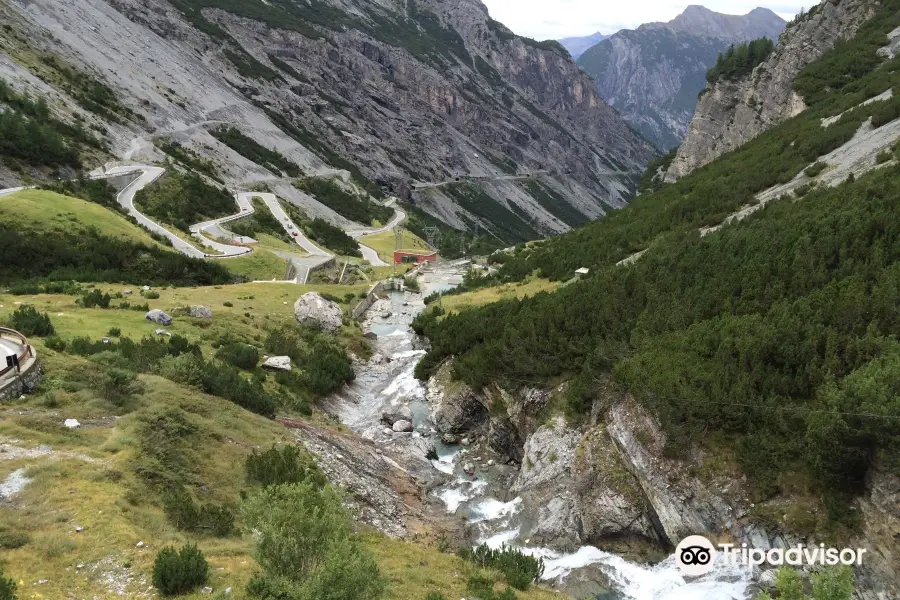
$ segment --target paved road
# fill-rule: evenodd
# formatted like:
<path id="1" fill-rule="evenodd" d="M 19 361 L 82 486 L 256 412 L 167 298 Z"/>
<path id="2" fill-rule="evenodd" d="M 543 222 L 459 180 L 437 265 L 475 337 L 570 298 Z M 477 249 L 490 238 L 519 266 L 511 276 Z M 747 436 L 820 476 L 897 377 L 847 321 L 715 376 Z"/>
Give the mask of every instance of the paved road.
<path id="1" fill-rule="evenodd" d="M 260 198 L 265 203 L 269 210 L 282 225 L 295 242 L 308 253 L 313 256 L 333 257 L 333 255 L 315 245 L 312 241 L 308 239 L 287 214 L 274 194 L 268 193 L 247 192 L 238 194 L 239 197 L 244 197 L 249 204 L 251 198 L 256 197 Z"/>
<path id="2" fill-rule="evenodd" d="M 257 240 L 234 234 L 221 228 L 223 224 L 250 216 L 254 213 L 252 198 L 260 198 L 298 246 L 311 255 L 308 259 L 290 258 L 297 268 L 298 281 L 306 282 L 310 269 L 335 256 L 310 241 L 286 213 L 274 194 L 255 192 L 239 192 L 234 195 L 239 211 L 232 215 L 196 224 L 190 227 L 191 234 L 200 243 L 219 253 L 213 254 L 202 251 L 141 213 L 134 205 L 134 198 L 137 192 L 154 182 L 165 173 L 165 168 L 147 165 L 120 165 L 107 170 L 103 169 L 90 176 L 95 179 L 105 179 L 130 174 L 138 176 L 117 195 L 117 201 L 141 226 L 168 239 L 175 249 L 190 257 L 201 258 L 229 258 L 248 254 L 252 249 L 244 245 L 227 244 L 209 239 L 200 232 L 204 232 L 214 237 L 230 237 L 236 242 L 243 244 L 253 243 Z M 394 207 L 395 217 L 385 227 L 351 231 L 346 232 L 353 238 L 388 231 L 406 219 L 406 213 L 395 206 L 394 198 L 385 205 Z M 360 244 L 360 249 L 365 259 L 375 266 L 388 266 L 373 249 Z M 19 187 L 0 190 L 0 197 L 29 188 Z"/>
<path id="3" fill-rule="evenodd" d="M 165 173 L 165 168 L 143 165 L 113 167 L 96 178 L 105 178 L 139 172 L 139 176 L 121 191 L 117 196 L 117 202 L 142 226 L 151 231 L 167 238 L 174 248 L 186 255 L 197 258 L 204 258 L 206 254 L 147 217 L 134 206 L 134 198 L 137 192 L 153 182 Z"/>
<path id="4" fill-rule="evenodd" d="M 412 189 L 417 190 L 441 187 L 457 183 L 470 182 L 514 181 L 530 179 L 539 174 L 548 174 L 549 170 L 537 170 L 530 173 L 518 175 L 480 176 L 465 175 L 453 179 L 440 182 L 424 183 L 418 182 L 412 183 Z"/>
<path id="5" fill-rule="evenodd" d="M 389 231 L 406 220 L 407 214 L 403 210 L 396 206 L 396 199 L 392 199 L 384 206 L 389 206 L 393 208 L 395 213 L 394 218 L 387 224 L 380 228 L 367 228 L 359 230 L 350 230 L 346 231 L 347 235 L 353 238 L 358 238 L 366 235 L 370 235 L 382 233 Z"/>
<path id="6" fill-rule="evenodd" d="M 359 243 L 359 248 L 362 253 L 364 259 L 368 262 L 374 266 L 391 266 L 381 259 L 378 254 L 375 250 L 369 247 Z"/>

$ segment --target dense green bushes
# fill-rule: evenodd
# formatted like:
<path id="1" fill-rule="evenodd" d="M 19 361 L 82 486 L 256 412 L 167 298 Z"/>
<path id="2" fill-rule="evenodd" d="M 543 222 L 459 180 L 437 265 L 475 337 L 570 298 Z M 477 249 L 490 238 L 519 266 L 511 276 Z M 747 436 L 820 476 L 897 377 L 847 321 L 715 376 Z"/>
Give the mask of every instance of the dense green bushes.
<path id="1" fill-rule="evenodd" d="M 362 224 L 371 224 L 376 220 L 386 223 L 392 217 L 393 212 L 390 208 L 382 206 L 370 201 L 366 197 L 357 195 L 347 191 L 330 178 L 315 177 L 305 179 L 294 184 L 297 188 L 314 196 L 316 200 L 327 206 L 345 218 Z"/>
<path id="2" fill-rule="evenodd" d="M 467 591 L 479 600 L 516 600 L 515 592 L 509 586 L 501 593 L 494 592 L 494 580 L 488 577 L 476 574 L 472 574 L 467 581 Z"/>
<path id="3" fill-rule="evenodd" d="M 67 346 L 67 352 L 84 356 L 92 356 L 108 352 L 120 355 L 118 366 L 137 372 L 157 372 L 176 382 L 197 387 L 205 392 L 233 402 L 246 409 L 270 418 L 275 416 L 276 400 L 263 389 L 262 384 L 256 379 L 244 379 L 234 367 L 215 361 L 205 361 L 198 346 L 180 335 L 174 335 L 166 341 L 158 338 L 145 337 L 138 343 L 127 337 L 105 343 L 84 338 L 75 338 Z"/>
<path id="4" fill-rule="evenodd" d="M 775 590 L 779 599 L 784 600 L 850 600 L 853 594 L 853 573 L 850 567 L 838 567 L 821 569 L 813 572 L 811 578 L 812 596 L 806 596 L 803 578 L 795 569 L 788 567 L 782 567 L 776 572 L 775 581 Z M 767 592 L 760 592 L 755 596 L 755 600 L 772 600 L 772 596 Z"/>
<path id="5" fill-rule="evenodd" d="M 252 216 L 228 223 L 226 227 L 236 234 L 252 238 L 261 233 L 270 235 L 287 243 L 292 243 L 292 240 L 285 230 L 283 226 L 274 216 L 263 201 L 258 198 L 253 198 L 252 202 L 255 213 Z"/>
<path id="6" fill-rule="evenodd" d="M 343 256 L 348 256 L 361 257 L 362 253 L 359 249 L 357 241 L 350 237 L 341 229 L 321 218 L 317 217 L 309 223 L 306 229 L 307 233 L 312 240 L 324 246 L 329 250 Z"/>
<path id="7" fill-rule="evenodd" d="M 276 380 L 295 392 L 313 396 L 326 395 L 335 391 L 355 378 L 351 363 L 344 350 L 335 344 L 324 334 L 312 329 L 298 326 L 293 328 L 284 328 L 270 332 L 264 344 L 265 349 L 275 355 L 285 355 L 290 357 L 298 371 L 276 374 Z"/>
<path id="8" fill-rule="evenodd" d="M 11 578 L 7 578 L 0 567 L 0 600 L 16 600 L 15 592 L 17 587 L 15 581 Z"/>
<path id="9" fill-rule="evenodd" d="M 210 132 L 214 137 L 242 156 L 253 162 L 270 170 L 277 174 L 281 173 L 289 177 L 297 177 L 301 175 L 301 170 L 299 166 L 278 152 L 265 147 L 233 127 L 222 127 Z"/>
<path id="10" fill-rule="evenodd" d="M 153 584 L 163 596 L 170 596 L 183 594 L 191 591 L 205 584 L 208 579 L 210 568 L 202 552 L 194 545 L 185 545 L 179 551 L 172 547 L 166 547 L 159 551 L 155 560 L 153 570 Z"/>
<path id="11" fill-rule="evenodd" d="M 104 235 L 93 228 L 74 233 L 26 231 L 0 222 L 0 282 L 20 282 L 41 278 L 56 281 L 116 282 L 158 285 L 212 285 L 232 282 L 232 276 L 221 264 L 188 257 L 180 253 Z"/>
<path id="12" fill-rule="evenodd" d="M 0 158 L 19 160 L 29 165 L 45 165 L 53 167 L 68 166 L 77 168 L 81 165 L 75 143 L 67 134 L 77 134 L 81 138 L 88 137 L 84 132 L 64 125 L 52 117 L 47 103 L 45 99 L 32 100 L 27 96 L 18 94 L 4 81 L 0 78 L 0 103 L 7 106 L 0 114 Z"/>
<path id="13" fill-rule="evenodd" d="M 900 415 L 891 389 L 895 389 L 900 348 L 893 336 L 900 328 L 900 267 L 900 226 L 893 217 L 900 184 L 898 167 L 887 167 L 837 188 L 816 187 L 800 201 L 772 203 L 754 217 L 702 238 L 693 230 L 664 237 L 633 266 L 600 268 L 582 283 L 520 301 L 510 300 L 447 317 L 440 323 L 425 313 L 414 325 L 430 337 L 433 347 L 416 369 L 424 378 L 446 357 L 457 356 L 455 374 L 477 388 L 495 380 L 509 386 L 542 385 L 556 377 L 581 371 L 587 385 L 608 373 L 656 414 L 668 433 L 669 450 L 675 453 L 717 431 L 728 436 L 758 498 L 777 492 L 784 472 L 808 472 L 822 494 L 838 497 L 860 491 L 868 469 L 876 460 L 896 466 L 900 441 L 885 419 L 854 415 Z M 859 394 L 864 385 L 874 393 Z"/>
<path id="14" fill-rule="evenodd" d="M 887 34 L 900 24 L 900 2 L 896 0 L 885 0 L 878 9 L 875 16 L 862 24 L 856 36 L 848 41 L 839 41 L 832 50 L 803 69 L 794 80 L 793 87 L 809 105 L 844 94 L 848 86 L 852 86 L 877 67 L 883 60 L 876 52 L 880 48 L 888 44 Z"/>
<path id="15" fill-rule="evenodd" d="M 144 213 L 164 223 L 170 224 L 185 232 L 189 232 L 190 225 L 203 221 L 233 214 L 236 210 L 234 198 L 227 192 L 208 184 L 197 173 L 172 173 L 158 182 L 139 191 L 135 197 L 135 205 Z"/>
<path id="16" fill-rule="evenodd" d="M 9 319 L 9 326 L 27 337 L 32 336 L 44 337 L 54 335 L 55 329 L 47 313 L 40 313 L 37 309 L 30 305 L 20 305 L 12 314 Z"/>
<path id="17" fill-rule="evenodd" d="M 248 593 L 254 597 L 266 599 L 288 599 L 339 598 L 343 600 L 373 600 L 381 596 L 385 586 L 374 558 L 359 543 L 353 532 L 353 521 L 340 496 L 329 487 L 321 488 L 310 481 L 299 484 L 270 486 L 250 497 L 241 507 L 247 528 L 254 532 L 256 541 L 255 558 L 264 571 L 256 574 L 248 586 Z"/>
<path id="18" fill-rule="evenodd" d="M 101 396 L 116 406 L 121 407 L 132 397 L 143 392 L 144 388 L 141 382 L 137 379 L 136 374 L 132 371 L 112 367 L 107 369 L 99 378 L 96 387 Z"/>
<path id="19" fill-rule="evenodd" d="M 174 141 L 160 142 L 158 148 L 167 155 L 178 162 L 194 171 L 204 174 L 215 180 L 220 181 L 220 176 L 216 167 L 213 162 L 200 156 L 190 149 Z"/>
<path id="20" fill-rule="evenodd" d="M 215 358 L 236 367 L 246 370 L 251 370 L 255 368 L 259 361 L 259 353 L 256 347 L 244 343 L 234 342 L 220 347 L 215 354 Z"/>
<path id="21" fill-rule="evenodd" d="M 320 486 L 326 485 L 324 477 L 315 465 L 305 461 L 301 452 L 296 446 L 291 445 L 273 446 L 264 452 L 252 451 L 245 460 L 245 472 L 248 481 L 267 487 L 273 485 L 301 483 L 308 480 L 313 482 Z"/>
<path id="22" fill-rule="evenodd" d="M 234 515 L 232 510 L 225 505 L 207 504 L 196 504 L 184 488 L 177 488 L 168 492 L 163 503 L 163 509 L 172 525 L 179 530 L 197 534 L 211 535 L 217 537 L 224 537 L 230 535 L 234 530 Z"/>
<path id="23" fill-rule="evenodd" d="M 91 290 L 80 298 L 81 305 L 85 308 L 97 308 L 108 309 L 112 298 L 108 293 L 103 293 L 97 288 Z"/>
<path id="24" fill-rule="evenodd" d="M 516 549 L 504 546 L 498 549 L 492 549 L 486 544 L 481 544 L 474 549 L 464 548 L 458 553 L 461 558 L 468 560 L 481 567 L 495 569 L 503 573 L 509 585 L 520 590 L 526 590 L 532 583 L 536 582 L 542 577 L 544 570 L 543 559 L 527 555 Z"/>
<path id="25" fill-rule="evenodd" d="M 761 38 L 753 41 L 730 46 L 726 52 L 719 54 L 715 66 L 707 72 L 707 81 L 712 84 L 721 79 L 732 80 L 737 79 L 753 71 L 755 67 L 765 61 L 774 50 L 775 45 L 773 41 L 767 38 Z"/>

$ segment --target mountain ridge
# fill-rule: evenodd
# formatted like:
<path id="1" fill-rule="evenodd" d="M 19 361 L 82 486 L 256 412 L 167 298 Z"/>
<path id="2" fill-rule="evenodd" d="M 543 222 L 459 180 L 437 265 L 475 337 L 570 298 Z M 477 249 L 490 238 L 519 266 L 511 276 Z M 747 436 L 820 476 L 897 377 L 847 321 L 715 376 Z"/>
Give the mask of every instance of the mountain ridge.
<path id="1" fill-rule="evenodd" d="M 564 38 L 558 40 L 570 53 L 575 61 L 587 50 L 605 39 L 612 36 L 598 32 L 595 33 L 588 36 L 576 36 Z"/>
<path id="2" fill-rule="evenodd" d="M 54 113 L 78 116 L 99 129 L 112 158 L 163 161 L 159 141 L 178 143 L 205 159 L 221 162 L 225 185 L 269 180 L 274 192 L 312 214 L 345 226 L 340 216 L 292 186 L 286 178 L 220 144 L 208 131 L 222 123 L 233 124 L 251 139 L 283 154 L 307 175 L 327 174 L 342 168 L 418 205 L 421 213 L 459 231 L 490 231 L 495 224 L 443 194 L 412 194 L 412 182 L 448 181 L 461 174 L 485 178 L 543 170 L 542 182 L 587 218 L 596 218 L 629 200 L 638 173 L 654 153 L 601 98 L 558 43 L 523 39 L 492 19 L 481 2 L 411 2 L 401 7 L 393 3 L 343 2 L 244 4 L 222 0 L 80 1 L 66 3 L 38 0 L 30 8 L 13 2 L 1 9 L 14 34 L 9 60 L 0 65 L 0 75 L 36 97 L 47 97 Z M 492 212 L 529 227 L 534 238 L 570 228 L 524 188 L 507 182 L 486 190 Z M 134 115 L 116 119 L 84 109 L 58 84 L 60 67 L 42 62 L 45 55 L 65 56 L 64 68 L 95 78 Z M 1 172 L 4 183 L 16 184 L 14 172 Z"/>
<path id="3" fill-rule="evenodd" d="M 586 51 L 577 61 L 580 67 L 594 78 L 601 96 L 622 114 L 628 122 L 663 151 L 678 146 L 686 133 L 697 102 L 697 95 L 705 86 L 705 74 L 715 63 L 717 56 L 732 44 L 762 37 L 777 38 L 786 23 L 769 9 L 755 9 L 744 16 L 724 15 L 694 4 L 672 21 L 644 24 L 634 30 L 623 30 Z"/>

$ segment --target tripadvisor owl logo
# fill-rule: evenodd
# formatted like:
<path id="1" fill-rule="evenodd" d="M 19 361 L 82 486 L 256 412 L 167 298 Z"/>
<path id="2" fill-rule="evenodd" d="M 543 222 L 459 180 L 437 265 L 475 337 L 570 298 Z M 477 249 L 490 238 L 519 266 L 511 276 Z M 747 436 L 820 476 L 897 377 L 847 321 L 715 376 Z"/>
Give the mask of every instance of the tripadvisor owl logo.
<path id="1" fill-rule="evenodd" d="M 716 547 L 707 538 L 697 535 L 685 537 L 678 545 L 675 551 L 676 563 L 683 574 L 691 576 L 699 576 L 707 574 L 714 568 L 717 556 Z"/>
<path id="2" fill-rule="evenodd" d="M 806 565 L 810 566 L 861 565 L 867 548 L 826 548 L 824 544 L 809 546 L 800 543 L 790 547 L 751 548 L 744 542 L 739 548 L 733 543 L 721 543 L 717 546 L 705 537 L 697 535 L 691 535 L 682 540 L 675 549 L 676 563 L 682 574 L 689 576 L 702 576 L 713 570 L 717 560 L 724 566 L 740 565 L 751 568 L 763 565 L 778 567 L 785 565 L 796 566 Z"/>

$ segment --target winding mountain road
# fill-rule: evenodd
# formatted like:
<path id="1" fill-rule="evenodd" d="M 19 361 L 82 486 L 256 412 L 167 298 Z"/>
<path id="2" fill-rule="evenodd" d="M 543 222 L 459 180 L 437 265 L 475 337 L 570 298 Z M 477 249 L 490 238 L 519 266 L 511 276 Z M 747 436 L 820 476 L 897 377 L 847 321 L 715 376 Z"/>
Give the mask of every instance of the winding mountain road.
<path id="1" fill-rule="evenodd" d="M 173 248 L 188 256 L 196 258 L 232 258 L 251 253 L 252 249 L 243 244 L 256 243 L 252 238 L 237 236 L 221 228 L 223 224 L 254 215 L 253 198 L 261 199 L 289 236 L 310 257 L 298 257 L 289 259 L 297 266 L 298 282 L 305 282 L 311 269 L 333 258 L 332 254 L 314 244 L 292 220 L 274 194 L 259 192 L 238 192 L 233 195 L 239 211 L 228 216 L 195 224 L 189 227 L 192 236 L 200 243 L 218 254 L 204 252 L 145 215 L 136 208 L 134 200 L 137 193 L 160 178 L 165 172 L 165 168 L 149 165 L 136 164 L 118 166 L 93 172 L 90 177 L 94 179 L 106 179 L 134 174 L 135 178 L 117 194 L 116 200 L 142 227 L 169 240 Z M 348 235 L 354 238 L 387 231 L 406 220 L 406 213 L 394 205 L 394 199 L 385 205 L 394 207 L 395 217 L 384 227 L 347 231 Z M 359 244 L 364 259 L 376 266 L 388 266 L 372 248 Z M 0 190 L 0 196 L 6 196 L 29 188 L 25 186 Z M 229 244 L 210 239 L 205 233 L 214 238 L 230 236 L 238 244 Z"/>

